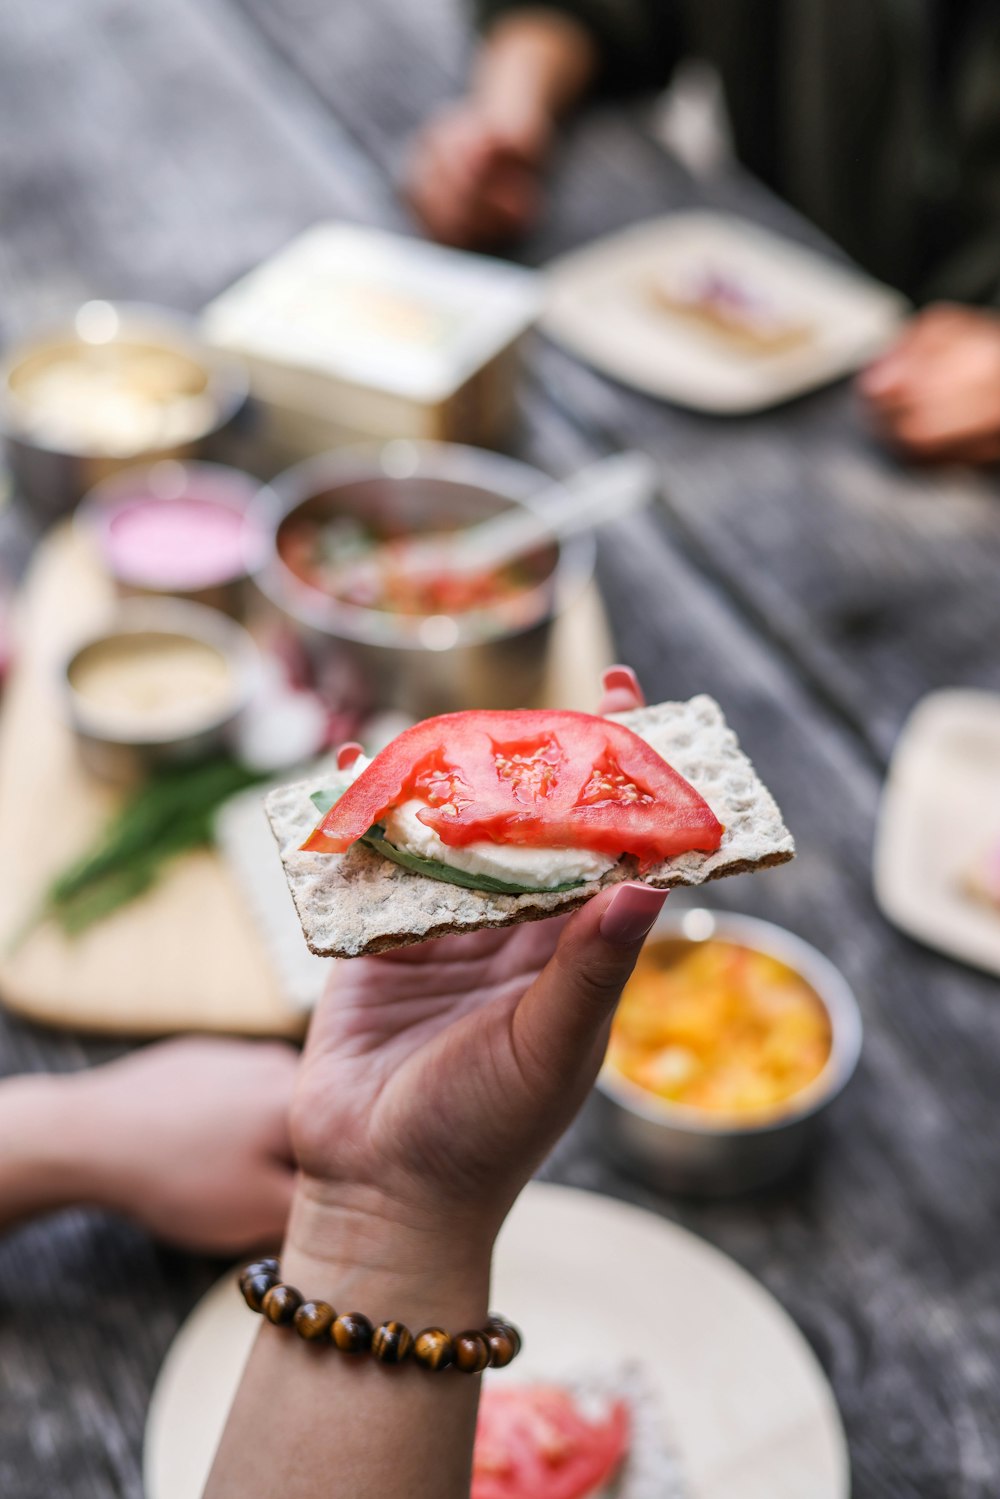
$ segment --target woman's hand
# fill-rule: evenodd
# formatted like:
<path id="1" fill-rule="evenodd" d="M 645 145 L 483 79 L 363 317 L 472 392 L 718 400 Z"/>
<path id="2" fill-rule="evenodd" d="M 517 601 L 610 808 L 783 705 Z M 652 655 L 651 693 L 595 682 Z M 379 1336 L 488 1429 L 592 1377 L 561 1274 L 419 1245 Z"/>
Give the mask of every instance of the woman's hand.
<path id="1" fill-rule="evenodd" d="M 408 157 L 403 186 L 405 197 L 431 237 L 441 243 L 463 248 L 482 248 L 510 242 L 524 235 L 534 223 L 542 203 L 541 174 L 547 149 L 548 129 L 542 117 L 498 118 L 470 98 L 453 105 L 429 122 L 415 137 Z"/>
<path id="2" fill-rule="evenodd" d="M 516 1194 L 577 1111 L 601 1066 L 614 1005 L 666 894 L 638 884 L 603 892 L 572 916 L 449 938 L 337 966 L 311 1028 L 291 1114 L 292 1141 L 302 1173 L 288 1240 L 305 1257 L 382 1267 L 385 1255 L 405 1260 L 408 1267 L 487 1263 L 493 1239 Z M 620 667 L 605 677 L 605 709 L 618 710 L 642 702 L 633 674 Z"/>
<path id="3" fill-rule="evenodd" d="M 558 119 L 581 98 L 598 65 L 597 49 L 588 31 L 566 14 L 541 8 L 515 12 L 496 23 L 483 43 L 475 63 L 469 94 L 430 121 L 414 138 L 404 173 L 403 194 L 433 239 L 466 248 L 490 247 L 522 236 L 536 219 L 542 203 L 542 173 Z"/>
<path id="4" fill-rule="evenodd" d="M 115 1062 L 73 1075 L 14 1077 L 0 1084 L 0 1134 L 6 1145 L 0 1167 L 0 1226 L 73 1204 L 98 1206 L 129 1216 L 163 1240 L 194 1250 L 225 1254 L 277 1245 L 283 1235 L 295 1180 L 286 1118 L 299 1054 L 283 1044 L 214 1039 L 185 1039 L 150 1045 Z"/>
<path id="5" fill-rule="evenodd" d="M 929 461 L 991 463 L 1000 460 L 1000 314 L 985 310 L 942 304 L 931 307 L 913 319 L 896 344 L 859 377 L 859 389 L 868 404 L 878 431 L 892 444 L 909 456 Z"/>
<path id="6" fill-rule="evenodd" d="M 638 885 L 601 893 L 571 917 L 447 939 L 338 965 L 311 1028 L 291 1111 L 292 1140 L 301 1170 L 281 1262 L 282 1279 L 343 1312 L 358 1310 L 375 1322 L 398 1318 L 414 1333 L 431 1325 L 454 1332 L 485 1325 L 493 1237 L 517 1192 L 581 1103 L 602 1061 L 612 1011 L 664 894 Z M 265 1327 L 256 1342 L 218 1450 L 205 1499 L 312 1499 L 331 1490 L 360 1499 L 405 1493 L 408 1499 L 460 1499 L 469 1492 L 479 1382 L 464 1375 L 384 1367 L 372 1358 L 314 1357 L 286 1330 Z M 641 702 L 633 674 L 619 667 L 605 677 L 605 712 Z"/>

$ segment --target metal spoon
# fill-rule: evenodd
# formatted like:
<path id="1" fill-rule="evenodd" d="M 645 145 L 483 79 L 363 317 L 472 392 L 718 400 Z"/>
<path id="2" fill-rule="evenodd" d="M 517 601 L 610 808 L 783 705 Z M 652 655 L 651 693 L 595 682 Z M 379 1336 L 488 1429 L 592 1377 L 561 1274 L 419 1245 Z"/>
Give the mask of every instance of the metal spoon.
<path id="1" fill-rule="evenodd" d="M 568 480 L 547 486 L 526 506 L 515 506 L 473 526 L 456 531 L 429 534 L 382 546 L 342 571 L 354 591 L 360 583 L 376 591 L 380 578 L 391 576 L 394 581 L 431 574 L 453 578 L 497 569 L 545 545 L 622 517 L 649 501 L 657 487 L 657 470 L 650 457 L 633 450 L 600 460 Z"/>

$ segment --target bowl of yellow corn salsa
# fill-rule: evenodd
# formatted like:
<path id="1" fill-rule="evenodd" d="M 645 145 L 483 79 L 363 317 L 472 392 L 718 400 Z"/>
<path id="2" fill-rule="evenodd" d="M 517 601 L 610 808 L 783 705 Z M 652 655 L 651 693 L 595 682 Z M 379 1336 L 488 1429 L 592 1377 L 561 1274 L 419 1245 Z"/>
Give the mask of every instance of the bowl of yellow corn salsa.
<path id="1" fill-rule="evenodd" d="M 699 1194 L 725 1194 L 768 1185 L 798 1166 L 816 1137 L 822 1117 L 846 1086 L 857 1064 L 862 1035 L 859 1007 L 844 977 L 820 952 L 786 930 L 751 917 L 695 909 L 662 914 L 643 950 L 616 1014 L 595 1098 L 603 1142 L 617 1159 L 660 1187 Z"/>

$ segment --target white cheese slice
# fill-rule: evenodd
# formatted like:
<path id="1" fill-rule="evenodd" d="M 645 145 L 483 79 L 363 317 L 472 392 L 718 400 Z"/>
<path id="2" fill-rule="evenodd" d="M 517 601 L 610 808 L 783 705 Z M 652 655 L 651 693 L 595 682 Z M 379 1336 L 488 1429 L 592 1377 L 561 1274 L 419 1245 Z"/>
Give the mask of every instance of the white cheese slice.
<path id="1" fill-rule="evenodd" d="M 585 849 L 530 846 L 510 843 L 498 844 L 483 839 L 459 848 L 446 845 L 434 831 L 419 820 L 417 814 L 425 804 L 412 799 L 395 808 L 382 819 L 388 841 L 405 852 L 446 864 L 457 869 L 535 890 L 553 889 L 559 885 L 596 880 L 614 866 L 616 859 Z"/>

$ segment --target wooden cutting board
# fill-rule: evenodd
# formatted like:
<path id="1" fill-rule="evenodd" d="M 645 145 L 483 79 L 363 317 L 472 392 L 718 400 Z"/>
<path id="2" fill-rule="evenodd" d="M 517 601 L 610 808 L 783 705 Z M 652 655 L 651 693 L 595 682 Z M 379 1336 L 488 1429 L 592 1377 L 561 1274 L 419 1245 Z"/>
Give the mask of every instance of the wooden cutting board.
<path id="1" fill-rule="evenodd" d="M 17 665 L 5 693 L 0 725 L 0 996 L 8 1007 L 40 1022 L 75 1029 L 146 1036 L 193 1029 L 296 1036 L 305 1028 L 302 1012 L 285 1003 L 234 883 L 220 859 L 210 851 L 191 852 L 168 866 L 155 889 L 76 938 L 67 940 L 51 923 L 39 928 L 12 954 L 6 950 L 11 936 L 35 908 L 52 877 L 91 843 L 118 802 L 116 792 L 91 777 L 78 761 L 73 736 L 60 715 L 59 664 L 76 638 L 99 626 L 114 607 L 112 589 L 71 527 L 55 531 L 37 553 L 16 618 Z"/>
<path id="2" fill-rule="evenodd" d="M 117 792 L 93 778 L 78 761 L 73 736 L 61 714 L 58 667 L 76 639 L 99 627 L 115 604 L 111 586 L 70 525 L 55 530 L 37 551 L 16 618 L 17 660 L 0 712 L 0 998 L 7 1007 L 37 1022 L 73 1029 L 144 1037 L 191 1030 L 289 1036 L 301 1035 L 307 1019 L 302 1009 L 285 1000 L 259 935 L 230 872 L 216 853 L 206 850 L 182 856 L 168 866 L 154 889 L 75 939 L 67 939 L 50 923 L 36 930 L 11 954 L 8 940 L 35 909 L 52 878 L 91 843 L 117 804 Z M 594 711 L 600 671 L 611 659 L 606 622 L 597 592 L 587 592 L 561 620 L 554 635 L 546 700 L 554 705 Z"/>

